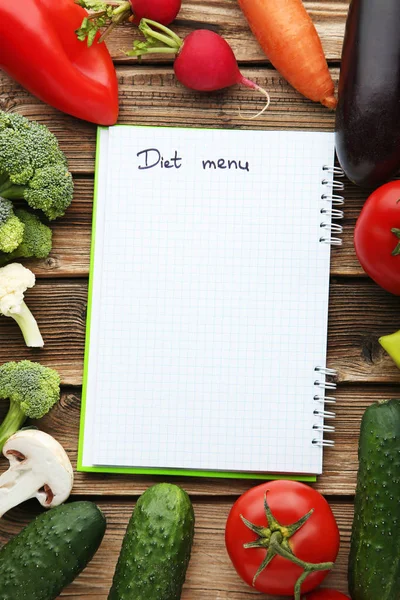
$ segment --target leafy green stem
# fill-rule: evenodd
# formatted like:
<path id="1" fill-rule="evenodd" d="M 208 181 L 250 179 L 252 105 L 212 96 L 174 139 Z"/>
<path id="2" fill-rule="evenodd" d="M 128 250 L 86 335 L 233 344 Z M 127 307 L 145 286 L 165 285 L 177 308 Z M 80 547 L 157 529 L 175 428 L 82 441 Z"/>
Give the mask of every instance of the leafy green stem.
<path id="1" fill-rule="evenodd" d="M 172 53 L 177 54 L 182 46 L 183 40 L 169 28 L 150 19 L 141 19 L 139 26 L 139 30 L 143 33 L 146 41 L 141 41 L 135 40 L 133 50 L 126 53 L 129 56 L 139 56 L 152 53 Z"/>
<path id="2" fill-rule="evenodd" d="M 132 14 L 131 3 L 126 0 L 122 0 L 118 2 L 104 2 L 97 0 L 75 0 L 76 4 L 91 12 L 84 18 L 79 29 L 75 32 L 80 41 L 86 41 L 88 46 L 92 45 L 99 30 L 105 28 L 105 29 L 97 41 L 102 42 L 117 25 L 129 19 Z"/>

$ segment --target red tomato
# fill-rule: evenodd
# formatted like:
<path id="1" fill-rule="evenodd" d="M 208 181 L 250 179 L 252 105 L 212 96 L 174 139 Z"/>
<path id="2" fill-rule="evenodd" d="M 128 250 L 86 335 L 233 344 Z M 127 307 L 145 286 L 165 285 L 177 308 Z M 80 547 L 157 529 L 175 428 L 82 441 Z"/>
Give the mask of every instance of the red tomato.
<path id="1" fill-rule="evenodd" d="M 330 589 L 320 589 L 310 593 L 304 597 L 304 600 L 350 600 L 348 596 L 340 592 Z"/>
<path id="2" fill-rule="evenodd" d="M 242 495 L 234 504 L 227 519 L 225 538 L 227 550 L 233 564 L 240 577 L 251 586 L 256 573 L 266 556 L 267 550 L 263 548 L 244 548 L 244 544 L 257 540 L 258 535 L 248 528 L 242 520 L 241 515 L 253 524 L 258 526 L 267 527 L 268 523 L 264 507 L 264 494 L 273 516 L 280 525 L 289 526 L 303 517 L 313 508 L 313 513 L 304 525 L 293 534 L 288 541 L 291 550 L 296 557 L 309 563 L 334 562 L 338 553 L 340 540 L 338 527 L 329 505 L 322 495 L 311 487 L 295 481 L 282 480 L 264 483 L 251 489 Z M 254 586 L 258 591 L 273 595 L 293 595 L 295 583 L 303 572 L 303 568 L 280 556 L 275 556 L 255 580 Z M 329 571 L 319 571 L 309 574 L 302 586 L 301 592 L 305 593 L 318 587 Z"/>
<path id="3" fill-rule="evenodd" d="M 361 265 L 367 274 L 379 285 L 384 289 L 396 295 L 400 295 L 400 252 L 397 256 L 393 254 L 400 241 L 399 236 L 392 229 L 400 230 L 400 181 L 393 181 L 382 186 L 372 193 L 366 202 L 356 223 L 354 238 L 355 249 Z"/>

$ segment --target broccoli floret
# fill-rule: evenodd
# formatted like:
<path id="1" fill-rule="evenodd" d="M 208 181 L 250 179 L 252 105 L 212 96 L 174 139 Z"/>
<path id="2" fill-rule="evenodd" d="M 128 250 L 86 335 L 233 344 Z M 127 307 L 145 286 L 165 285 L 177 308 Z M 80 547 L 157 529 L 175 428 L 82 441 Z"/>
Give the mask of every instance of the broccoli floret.
<path id="1" fill-rule="evenodd" d="M 45 258 L 50 254 L 52 247 L 52 230 L 46 225 L 41 222 L 38 216 L 23 209 L 16 209 L 14 213 L 24 226 L 23 238 L 19 246 L 12 252 L 8 253 L 0 252 L 0 266 L 19 258 Z"/>
<path id="2" fill-rule="evenodd" d="M 24 184 L 34 175 L 34 169 L 29 155 L 29 151 L 25 143 L 22 135 L 18 132 L 12 129 L 5 129 L 0 132 L 0 181 L 3 188 L 11 187 L 14 184 Z"/>
<path id="3" fill-rule="evenodd" d="M 50 220 L 63 215 L 72 200 L 73 192 L 73 184 L 72 177 L 68 170 L 66 158 L 58 145 L 57 139 L 45 126 L 29 120 L 21 116 L 0 111 L 0 195 L 10 200 L 25 199 L 32 208 L 37 208 L 43 211 Z"/>
<path id="4" fill-rule="evenodd" d="M 51 221 L 63 215 L 70 204 L 73 192 L 73 183 L 71 175 L 65 166 L 60 165 L 51 165 L 38 169 L 33 177 L 28 183 L 23 191 L 23 197 L 32 208 L 40 209 Z"/>
<path id="5" fill-rule="evenodd" d="M 0 251 L 8 253 L 16 249 L 23 240 L 24 225 L 14 213 L 12 204 L 11 202 L 0 197 Z"/>
<path id="6" fill-rule="evenodd" d="M 17 362 L 9 362 L 0 366 L 0 399 L 8 399 L 10 403 L 9 410 L 0 427 L 0 452 L 6 440 L 19 429 L 28 417 L 35 419 L 39 419 L 46 415 L 60 397 L 60 376 L 55 370 L 27 360 Z"/>

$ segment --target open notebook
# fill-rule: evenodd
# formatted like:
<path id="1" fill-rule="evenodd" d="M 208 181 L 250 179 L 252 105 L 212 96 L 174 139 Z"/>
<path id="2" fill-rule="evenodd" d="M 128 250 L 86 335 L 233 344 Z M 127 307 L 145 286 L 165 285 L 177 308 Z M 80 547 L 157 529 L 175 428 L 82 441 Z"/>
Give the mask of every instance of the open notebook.
<path id="1" fill-rule="evenodd" d="M 331 243 L 338 243 L 332 218 L 334 134 L 315 132 L 204 130 L 153 127 L 118 126 L 98 130 L 95 198 L 83 399 L 78 469 L 246 477 L 264 477 L 265 472 L 308 476 L 321 473 L 324 430 L 329 430 L 323 419 L 332 415 L 324 411 L 330 255 Z"/>

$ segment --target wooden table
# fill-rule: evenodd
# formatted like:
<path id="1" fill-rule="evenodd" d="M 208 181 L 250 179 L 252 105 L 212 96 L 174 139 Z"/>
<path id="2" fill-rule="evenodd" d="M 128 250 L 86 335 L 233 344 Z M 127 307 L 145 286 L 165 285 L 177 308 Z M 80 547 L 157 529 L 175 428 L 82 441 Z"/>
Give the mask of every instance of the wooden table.
<path id="1" fill-rule="evenodd" d="M 0 108 L 15 111 L 46 124 L 57 135 L 75 178 L 75 198 L 65 217 L 54 223 L 54 247 L 49 259 L 25 262 L 37 274 L 37 286 L 28 294 L 29 305 L 39 322 L 46 344 L 44 351 L 33 352 L 24 347 L 18 328 L 8 319 L 0 320 L 0 363 L 31 357 L 59 370 L 63 386 L 61 403 L 40 423 L 40 427 L 56 437 L 66 448 L 74 464 L 76 459 L 85 330 L 95 143 L 95 127 L 62 114 L 42 104 L 2 73 L 0 79 Z M 373 401 L 398 395 L 399 372 L 378 345 L 378 336 L 400 328 L 399 299 L 383 291 L 365 276 L 356 259 L 352 244 L 353 227 L 366 195 L 347 181 L 343 247 L 333 251 L 331 281 L 328 366 L 338 370 L 336 447 L 325 452 L 324 472 L 314 487 L 327 496 L 339 524 L 342 542 L 338 562 L 325 582 L 343 591 L 347 589 L 346 574 L 357 467 L 357 443 L 360 419 L 365 408 Z M 334 114 L 300 96 L 272 69 L 249 30 L 235 0 L 186 0 L 177 22 L 177 33 L 184 34 L 197 27 L 208 27 L 223 35 L 231 43 L 245 75 L 271 92 L 271 108 L 258 120 L 248 123 L 239 118 L 238 109 L 256 112 L 262 104 L 262 97 L 238 86 L 216 94 L 197 94 L 184 89 L 175 81 L 170 63 L 144 59 L 141 64 L 122 55 L 120 49 L 130 47 L 134 29 L 125 26 L 110 39 L 109 47 L 115 59 L 120 85 L 120 123 L 226 128 L 241 127 L 334 130 Z M 196 531 L 194 548 L 182 599 L 187 600 L 240 600 L 260 596 L 240 580 L 231 566 L 224 547 L 224 526 L 229 509 L 237 497 L 257 482 L 183 478 L 170 478 L 190 493 L 196 512 Z M 63 598 L 106 599 L 125 528 L 137 497 L 158 478 L 144 477 L 76 474 L 73 499 L 93 499 L 107 515 L 108 527 L 102 546 L 84 573 L 61 594 Z M 305 3 L 319 31 L 334 79 L 338 79 L 341 48 L 348 1 L 320 0 Z M 6 542 L 39 512 L 38 503 L 32 501 L 10 512 L 0 521 L 0 542 Z"/>

